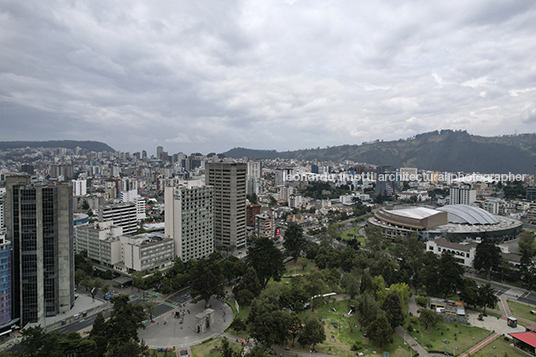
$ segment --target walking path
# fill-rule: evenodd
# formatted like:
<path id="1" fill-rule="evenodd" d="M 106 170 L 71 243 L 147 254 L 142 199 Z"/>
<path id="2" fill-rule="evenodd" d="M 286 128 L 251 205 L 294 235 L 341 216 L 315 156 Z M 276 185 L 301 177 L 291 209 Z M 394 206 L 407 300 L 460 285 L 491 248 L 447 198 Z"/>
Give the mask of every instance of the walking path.
<path id="1" fill-rule="evenodd" d="M 417 352 L 420 356 L 424 356 L 428 354 L 428 353 L 415 339 L 400 326 L 397 326 L 395 329 L 396 333 L 402 337 L 410 346 L 413 350 Z"/>
<path id="2" fill-rule="evenodd" d="M 492 342 L 500 336 L 502 335 L 495 333 L 471 348 L 466 352 L 461 354 L 460 357 L 467 357 L 475 353 L 486 346 Z"/>

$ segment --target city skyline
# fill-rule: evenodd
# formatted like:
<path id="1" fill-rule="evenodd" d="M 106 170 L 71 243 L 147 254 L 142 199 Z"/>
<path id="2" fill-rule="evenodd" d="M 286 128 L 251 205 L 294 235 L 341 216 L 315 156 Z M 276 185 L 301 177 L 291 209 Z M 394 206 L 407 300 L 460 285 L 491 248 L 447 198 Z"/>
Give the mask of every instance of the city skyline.
<path id="1" fill-rule="evenodd" d="M 161 2 L 153 4 L 136 1 L 95 5 L 63 2 L 5 1 L 0 8 L 4 34 L 0 39 L 0 110 L 1 140 L 100 140 L 122 151 L 138 151 L 142 142 L 152 152 L 159 144 L 171 152 L 187 151 L 221 152 L 237 146 L 262 149 L 292 150 L 302 148 L 404 138 L 423 132 L 444 129 L 460 129 L 484 136 L 532 132 L 536 116 L 534 98 L 536 69 L 530 61 L 536 46 L 535 2 L 444 1 L 423 3 L 414 1 L 361 3 L 341 2 L 334 4 L 288 0 L 276 2 Z"/>

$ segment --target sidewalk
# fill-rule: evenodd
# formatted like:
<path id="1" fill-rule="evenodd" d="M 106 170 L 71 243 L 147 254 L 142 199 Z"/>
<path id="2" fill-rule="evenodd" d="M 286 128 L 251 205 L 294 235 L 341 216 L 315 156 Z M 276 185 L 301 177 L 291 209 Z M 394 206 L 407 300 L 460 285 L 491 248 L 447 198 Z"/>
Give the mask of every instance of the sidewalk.
<path id="1" fill-rule="evenodd" d="M 424 356 L 429 354 L 410 334 L 405 331 L 403 327 L 399 326 L 398 325 L 395 329 L 396 333 L 400 336 L 409 344 L 411 348 L 421 356 Z"/>

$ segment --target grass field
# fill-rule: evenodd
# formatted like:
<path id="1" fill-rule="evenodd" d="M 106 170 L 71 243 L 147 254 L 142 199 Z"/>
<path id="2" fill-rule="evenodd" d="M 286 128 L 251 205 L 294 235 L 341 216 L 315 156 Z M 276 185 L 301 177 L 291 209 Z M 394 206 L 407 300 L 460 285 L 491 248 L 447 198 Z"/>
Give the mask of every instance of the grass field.
<path id="1" fill-rule="evenodd" d="M 356 236 L 354 235 L 359 235 L 359 229 L 363 227 L 354 227 L 341 233 L 341 238 L 344 240 L 349 240 L 354 238 Z M 366 238 L 362 236 L 360 236 L 356 238 L 361 245 L 365 245 L 366 241 Z"/>
<path id="2" fill-rule="evenodd" d="M 536 308 L 523 304 L 515 302 L 508 300 L 508 304 L 511 311 L 513 315 L 517 317 L 521 317 L 535 322 L 535 326 L 536 324 L 536 315 L 530 313 L 531 310 L 536 310 Z"/>
<path id="3" fill-rule="evenodd" d="M 198 345 L 192 346 L 190 348 L 194 357 L 203 357 L 207 356 L 220 357 L 221 355 L 221 345 L 222 339 L 212 339 L 208 341 Z M 231 348 L 235 351 L 242 351 L 242 346 L 238 344 L 234 343 L 230 343 Z"/>
<path id="4" fill-rule="evenodd" d="M 356 344 L 362 346 L 358 351 L 363 353 L 366 356 L 382 356 L 384 352 L 389 352 L 390 356 L 397 357 L 407 357 L 413 355 L 409 346 L 404 344 L 403 338 L 394 333 L 393 338 L 393 342 L 381 348 L 377 346 L 373 346 L 367 338 L 363 336 L 364 332 L 358 323 L 353 327 L 353 331 L 350 331 L 349 318 L 344 316 L 349 310 L 349 300 L 332 302 L 323 306 L 315 311 L 308 310 L 302 315 L 304 318 L 308 316 L 324 320 L 325 333 L 327 338 L 325 342 L 316 347 L 318 352 L 328 354 L 343 356 L 355 356 L 357 351 L 350 351 L 351 345 Z M 333 322 L 337 322 L 340 328 L 336 328 Z M 299 348 L 297 342 L 294 348 Z M 308 352 L 307 347 L 302 351 Z M 333 307 L 337 311 L 332 311 Z"/>
<path id="5" fill-rule="evenodd" d="M 443 322 L 439 323 L 434 327 L 430 327 L 426 331 L 423 326 L 418 320 L 414 319 L 411 326 L 416 330 L 410 333 L 413 338 L 426 349 L 437 351 L 443 351 L 447 348 L 452 355 L 454 349 L 456 356 L 466 351 L 482 340 L 490 336 L 491 332 L 480 328 Z"/>
<path id="6" fill-rule="evenodd" d="M 528 356 L 524 354 L 515 349 L 511 346 L 512 340 L 506 342 L 503 337 L 499 337 L 489 345 L 472 355 L 474 357 L 506 357 L 504 356 L 513 357 L 525 357 Z"/>

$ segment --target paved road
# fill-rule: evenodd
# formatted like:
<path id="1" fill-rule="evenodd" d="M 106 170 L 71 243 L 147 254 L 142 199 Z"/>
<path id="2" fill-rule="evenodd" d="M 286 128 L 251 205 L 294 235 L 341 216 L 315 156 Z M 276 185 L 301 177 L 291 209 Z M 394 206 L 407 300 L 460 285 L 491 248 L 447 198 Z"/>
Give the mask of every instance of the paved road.
<path id="1" fill-rule="evenodd" d="M 64 326 L 56 330 L 59 332 L 62 333 L 76 332 L 77 331 L 83 330 L 93 325 L 93 323 L 97 315 L 96 314 L 85 318 L 84 318 L 78 321 Z M 108 309 L 103 311 L 103 315 L 105 319 L 109 318 L 110 317 L 111 309 Z"/>

